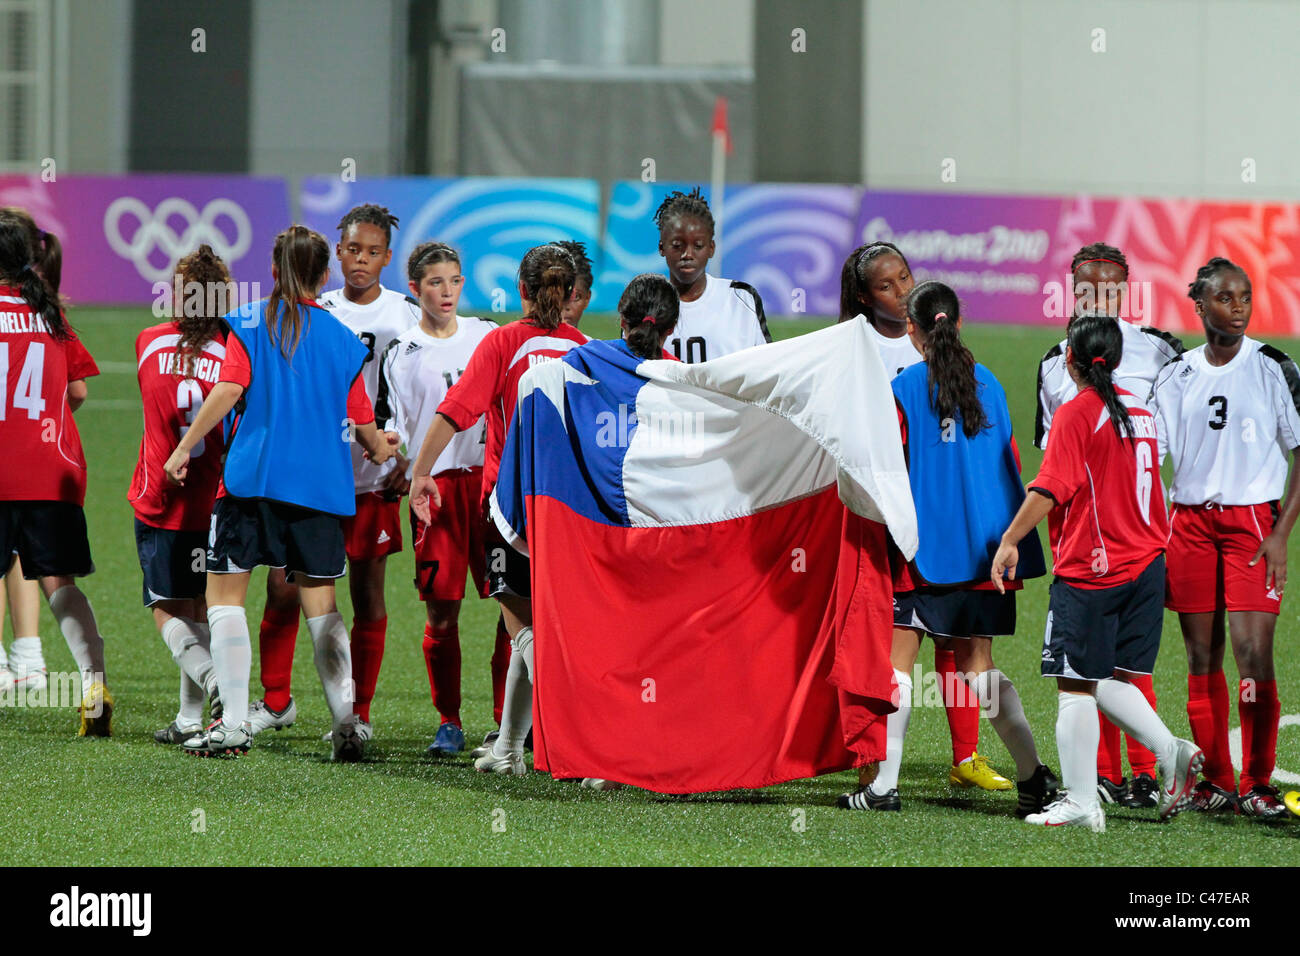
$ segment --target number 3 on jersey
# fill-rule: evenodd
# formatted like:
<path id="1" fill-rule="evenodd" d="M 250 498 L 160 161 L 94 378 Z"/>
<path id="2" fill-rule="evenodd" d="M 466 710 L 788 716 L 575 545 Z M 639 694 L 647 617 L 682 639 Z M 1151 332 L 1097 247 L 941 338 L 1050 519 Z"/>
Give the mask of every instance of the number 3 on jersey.
<path id="1" fill-rule="evenodd" d="M 179 431 L 182 439 L 192 424 L 203 402 L 202 390 L 197 381 L 190 379 L 186 379 L 179 382 L 177 390 L 177 407 L 183 414 L 183 424 Z M 205 450 L 205 439 L 200 439 L 189 454 L 192 459 L 203 455 Z"/>
<path id="2" fill-rule="evenodd" d="M 22 369 L 15 387 L 12 402 L 13 408 L 26 410 L 28 419 L 38 420 L 46 407 L 42 394 L 43 372 L 45 349 L 45 343 L 33 342 L 28 345 Z M 7 390 L 9 367 L 9 343 L 0 343 L 0 381 Z M 0 421 L 7 417 L 8 400 L 4 394 L 0 392 Z"/>

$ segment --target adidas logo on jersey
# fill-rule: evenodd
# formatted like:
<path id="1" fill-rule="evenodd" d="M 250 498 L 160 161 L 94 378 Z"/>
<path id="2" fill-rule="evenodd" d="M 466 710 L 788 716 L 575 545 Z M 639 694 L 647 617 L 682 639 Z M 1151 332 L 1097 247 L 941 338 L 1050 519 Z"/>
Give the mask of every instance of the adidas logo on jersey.
<path id="1" fill-rule="evenodd" d="M 389 536 L 385 530 L 381 530 L 379 534 L 377 539 L 377 543 L 380 544 L 386 543 L 391 540 Z"/>
<path id="2" fill-rule="evenodd" d="M 420 350 L 423 346 L 419 343 L 413 341 L 409 342 L 403 354 L 408 355 Z"/>

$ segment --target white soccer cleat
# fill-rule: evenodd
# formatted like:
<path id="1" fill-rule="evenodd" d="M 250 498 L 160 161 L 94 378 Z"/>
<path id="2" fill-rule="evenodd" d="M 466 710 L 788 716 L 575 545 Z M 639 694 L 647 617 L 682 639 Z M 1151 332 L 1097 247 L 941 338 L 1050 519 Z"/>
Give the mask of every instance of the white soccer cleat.
<path id="1" fill-rule="evenodd" d="M 474 760 L 474 769 L 479 772 L 519 775 L 526 775 L 528 771 L 522 751 L 517 751 L 499 757 L 493 752 Z"/>
<path id="2" fill-rule="evenodd" d="M 260 699 L 251 704 L 248 710 L 248 714 L 243 724 L 243 728 L 252 736 L 268 729 L 279 730 L 293 725 L 296 720 L 296 704 L 292 697 L 283 711 L 278 712 L 271 709 L 267 706 L 264 699 Z"/>
<path id="3" fill-rule="evenodd" d="M 583 778 L 580 784 L 582 788 L 600 791 L 609 791 L 623 788 L 623 784 L 610 780 L 599 778 Z"/>
<path id="4" fill-rule="evenodd" d="M 332 760 L 339 762 L 360 762 L 364 759 L 366 743 L 374 736 L 371 725 L 353 714 L 345 718 L 331 733 L 332 753 Z"/>
<path id="5" fill-rule="evenodd" d="M 499 736 L 499 730 L 492 730 L 485 736 L 482 744 L 471 751 L 469 755 L 472 759 L 477 759 L 488 755 L 492 752 L 494 743 Z"/>
<path id="6" fill-rule="evenodd" d="M 23 657 L 11 656 L 8 671 L 12 676 L 13 685 L 18 693 L 45 692 L 48 688 L 48 679 L 46 666 L 42 656 L 38 655 L 34 657 Z"/>
<path id="7" fill-rule="evenodd" d="M 1159 819 L 1170 819 L 1188 806 L 1200 771 L 1204 764 L 1204 753 L 1191 741 L 1176 738 L 1168 761 L 1161 761 L 1161 784 L 1158 808 Z"/>
<path id="8" fill-rule="evenodd" d="M 1026 823 L 1048 827 L 1083 826 L 1097 833 L 1105 832 L 1105 816 L 1099 805 L 1084 807 L 1076 803 L 1067 796 L 1059 799 L 1040 813 L 1030 814 L 1024 818 Z"/>

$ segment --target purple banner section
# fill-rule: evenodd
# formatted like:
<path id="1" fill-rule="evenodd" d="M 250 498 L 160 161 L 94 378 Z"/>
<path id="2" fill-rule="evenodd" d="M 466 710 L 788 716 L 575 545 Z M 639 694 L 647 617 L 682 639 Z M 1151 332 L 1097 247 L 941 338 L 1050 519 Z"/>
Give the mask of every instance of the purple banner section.
<path id="1" fill-rule="evenodd" d="M 852 242 L 861 189 L 850 186 L 798 184 L 740 184 L 725 187 L 724 220 L 717 256 L 707 265 L 708 274 L 746 282 L 758 289 L 768 315 L 834 315 L 838 310 L 840 268 Z M 652 217 L 670 191 L 688 192 L 695 184 L 624 181 L 613 185 L 605 231 L 602 263 L 592 307 L 599 310 L 614 310 L 623 287 L 634 275 L 644 272 L 667 273 L 664 261 L 657 249 L 659 233 Z"/>
<path id="2" fill-rule="evenodd" d="M 444 179 L 422 178 L 384 178 L 344 184 L 337 176 L 306 178 L 300 192 L 303 221 L 335 243 L 339 235 L 337 224 L 351 207 L 368 202 L 386 207 L 401 220 L 392 243 L 393 259 L 380 275 L 384 286 L 407 294 L 406 265 L 411 251 L 420 243 L 433 239 L 449 244 L 460 253 L 465 281 L 461 303 L 462 312 L 518 311 L 517 273 L 521 258 L 533 246 L 559 240 L 584 241 L 596 274 L 600 267 L 598 199 L 600 191 L 595 180 L 483 178 Z M 336 270 L 329 288 L 339 284 Z"/>
<path id="3" fill-rule="evenodd" d="M 222 176 L 135 175 L 118 177 L 60 176 L 56 182 L 43 182 L 40 177 L 0 176 L 0 205 L 22 207 L 32 214 L 40 228 L 56 234 L 65 248 L 61 293 L 75 304 L 143 304 L 156 300 L 155 282 L 169 282 L 176 260 L 206 242 L 225 260 L 236 283 L 259 284 L 262 296 L 269 294 L 271 253 L 275 235 L 291 223 L 287 187 L 284 179 Z"/>
<path id="4" fill-rule="evenodd" d="M 1044 315 L 1044 285 L 1053 280 L 1063 284 L 1074 246 L 1064 258 L 1054 246 L 1064 207 L 1064 199 L 1052 198 L 955 195 L 867 191 L 863 196 L 852 247 L 878 240 L 893 242 L 904 252 L 917 280 L 934 279 L 951 286 L 962 301 L 964 315 L 976 321 L 1028 323 L 1064 322 L 1064 317 Z"/>

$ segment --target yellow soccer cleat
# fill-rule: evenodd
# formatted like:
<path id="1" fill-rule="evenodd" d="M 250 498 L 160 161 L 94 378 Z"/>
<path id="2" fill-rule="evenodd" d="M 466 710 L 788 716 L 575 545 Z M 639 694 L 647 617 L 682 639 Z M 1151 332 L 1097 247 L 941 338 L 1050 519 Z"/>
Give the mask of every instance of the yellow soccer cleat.
<path id="1" fill-rule="evenodd" d="M 1300 792 L 1296 791 L 1289 791 L 1283 797 L 1283 803 L 1293 815 L 1300 817 Z"/>
<path id="2" fill-rule="evenodd" d="M 87 689 L 79 708 L 80 722 L 78 737 L 111 737 L 111 719 L 114 703 L 112 696 L 102 682 L 96 681 Z"/>
<path id="3" fill-rule="evenodd" d="M 1013 789 L 1014 785 L 1012 781 L 996 772 L 989 764 L 987 758 L 977 753 L 973 753 L 972 757 L 951 768 L 949 775 L 949 784 L 965 788 L 976 787 L 989 791 L 1005 791 Z"/>

